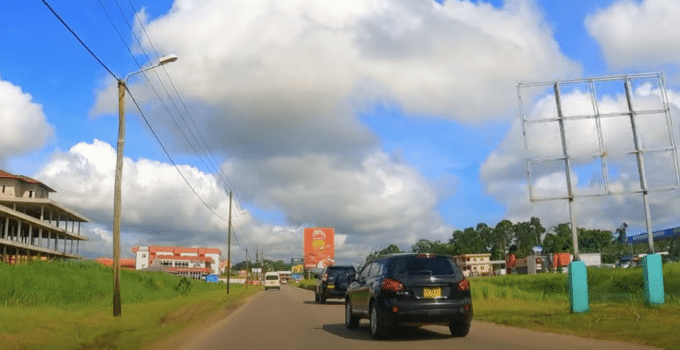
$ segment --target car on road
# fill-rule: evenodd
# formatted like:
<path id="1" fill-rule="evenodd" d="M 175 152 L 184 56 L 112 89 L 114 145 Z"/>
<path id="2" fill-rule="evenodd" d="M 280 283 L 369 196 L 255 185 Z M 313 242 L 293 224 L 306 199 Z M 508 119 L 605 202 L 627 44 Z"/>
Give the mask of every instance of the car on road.
<path id="1" fill-rule="evenodd" d="M 325 303 L 328 298 L 344 299 L 346 290 L 350 283 L 354 280 L 356 272 L 354 266 L 349 265 L 345 266 L 341 265 L 334 265 L 326 267 L 322 272 L 315 287 L 315 301 L 321 303 Z"/>
<path id="2" fill-rule="evenodd" d="M 378 340 L 387 336 L 391 328 L 397 324 L 411 326 L 436 325 L 447 325 L 453 336 L 463 337 L 468 334 L 473 315 L 470 285 L 452 257 L 443 255 L 408 253 L 403 253 L 379 257 L 367 262 L 347 289 L 345 300 L 345 323 L 347 328 L 354 329 L 358 328 L 360 319 L 369 319 L 371 337 Z"/>
<path id="3" fill-rule="evenodd" d="M 278 273 L 279 272 L 269 272 L 265 273 L 265 278 L 264 289 L 266 290 L 271 288 L 272 289 L 276 288 L 274 289 L 280 290 L 280 277 Z"/>

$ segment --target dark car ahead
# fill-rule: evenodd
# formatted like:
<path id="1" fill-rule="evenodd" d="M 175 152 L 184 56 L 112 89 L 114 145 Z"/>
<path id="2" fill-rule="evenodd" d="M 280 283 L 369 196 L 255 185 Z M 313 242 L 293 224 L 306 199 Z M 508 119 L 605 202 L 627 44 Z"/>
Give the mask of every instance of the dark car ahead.
<path id="1" fill-rule="evenodd" d="M 326 267 L 322 272 L 317 282 L 315 289 L 315 302 L 325 303 L 326 299 L 331 298 L 335 298 L 344 299 L 346 290 L 349 285 L 354 279 L 356 274 L 356 269 L 352 266 L 342 266 L 339 265 Z"/>
<path id="2" fill-rule="evenodd" d="M 369 318 L 371 336 L 376 339 L 384 338 L 392 326 L 397 324 L 414 326 L 431 325 L 448 325 L 452 335 L 462 337 L 468 334 L 472 318 L 472 303 L 469 283 L 451 257 L 442 255 L 420 254 L 396 254 L 377 258 L 367 263 L 357 275 L 355 280 L 347 289 L 345 301 L 345 322 L 347 327 L 353 329 L 358 327 L 360 318 Z"/>

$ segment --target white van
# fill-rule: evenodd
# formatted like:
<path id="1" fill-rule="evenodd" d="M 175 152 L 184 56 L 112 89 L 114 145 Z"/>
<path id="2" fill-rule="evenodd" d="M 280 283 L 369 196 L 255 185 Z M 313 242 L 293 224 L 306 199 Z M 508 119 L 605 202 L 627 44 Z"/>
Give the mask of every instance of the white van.
<path id="1" fill-rule="evenodd" d="M 270 288 L 275 288 L 280 291 L 280 278 L 278 272 L 268 272 L 265 274 L 265 278 L 264 289 L 266 290 Z"/>

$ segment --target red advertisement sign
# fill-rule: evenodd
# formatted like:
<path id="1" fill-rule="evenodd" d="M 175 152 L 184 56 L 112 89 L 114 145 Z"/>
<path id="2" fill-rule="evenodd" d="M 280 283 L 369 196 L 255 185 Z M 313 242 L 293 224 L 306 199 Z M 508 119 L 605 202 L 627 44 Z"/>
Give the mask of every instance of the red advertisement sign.
<path id="1" fill-rule="evenodd" d="M 334 264 L 334 253 L 335 248 L 334 241 L 334 228 L 304 228 L 304 250 L 305 268 L 323 268 Z"/>

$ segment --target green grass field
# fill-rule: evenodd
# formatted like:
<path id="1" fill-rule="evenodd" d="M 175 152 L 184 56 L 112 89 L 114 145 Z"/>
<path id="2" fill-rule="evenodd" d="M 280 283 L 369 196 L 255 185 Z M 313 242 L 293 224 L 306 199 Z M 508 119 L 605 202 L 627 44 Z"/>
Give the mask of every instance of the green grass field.
<path id="1" fill-rule="evenodd" d="M 505 325 L 559 333 L 570 334 L 593 338 L 612 340 L 643 344 L 669 349 L 680 349 L 680 298 L 680 263 L 664 264 L 664 290 L 666 294 L 666 303 L 660 307 L 648 307 L 644 301 L 644 286 L 641 268 L 625 269 L 610 269 L 588 268 L 588 276 L 590 312 L 578 314 L 570 313 L 567 275 L 559 274 L 517 275 L 475 278 L 471 279 L 471 288 L 475 319 L 487 321 Z"/>
<path id="2" fill-rule="evenodd" d="M 122 317 L 112 317 L 112 269 L 90 261 L 65 262 L 53 261 L 49 262 L 34 262 L 16 267 L 0 263 L 0 348 L 17 349 L 102 349 L 130 349 L 139 348 L 205 319 L 216 312 L 256 292 L 262 288 L 232 285 L 228 296 L 225 285 L 185 279 L 162 273 L 147 273 L 132 271 L 121 271 Z"/>
<path id="3" fill-rule="evenodd" d="M 87 261 L 54 262 L 35 262 L 18 266 L 0 265 L 0 348 L 21 349 L 101 349 L 132 349 L 142 347 L 203 320 L 262 289 L 252 286 L 232 285 L 228 296 L 224 285 L 197 281 L 188 281 L 168 274 L 121 271 L 122 317 L 114 318 L 112 314 L 112 269 Z M 664 282 L 667 301 L 662 307 L 646 307 L 642 297 L 642 269 L 588 269 L 590 313 L 574 314 L 569 313 L 567 276 L 559 274 L 519 275 L 473 278 L 471 282 L 475 319 L 530 329 L 651 345 L 668 349 L 680 349 L 680 297 L 680 263 L 664 265 Z M 313 289 L 316 280 L 304 280 L 299 286 Z"/>

